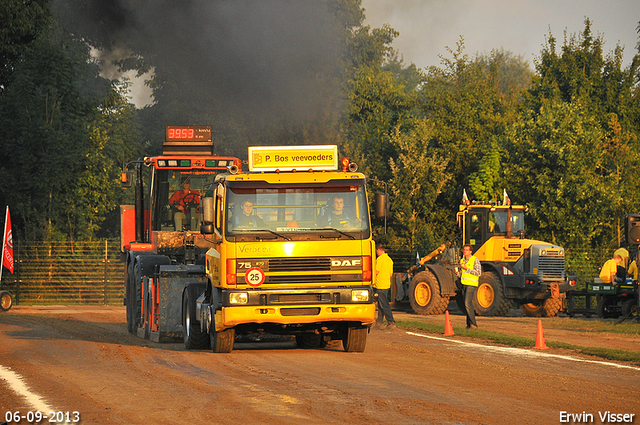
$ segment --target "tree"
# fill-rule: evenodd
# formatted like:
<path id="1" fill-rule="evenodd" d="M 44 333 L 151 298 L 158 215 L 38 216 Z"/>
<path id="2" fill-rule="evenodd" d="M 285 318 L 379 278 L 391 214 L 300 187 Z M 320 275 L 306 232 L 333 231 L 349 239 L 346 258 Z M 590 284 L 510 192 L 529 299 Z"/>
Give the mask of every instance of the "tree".
<path id="1" fill-rule="evenodd" d="M 3 142 L 0 152 L 0 177 L 5 184 L 0 192 L 0 199 L 10 205 L 22 236 L 37 240 L 73 239 L 78 236 L 92 237 L 105 217 L 105 211 L 98 204 L 105 201 L 104 197 L 112 196 L 111 203 L 118 200 L 118 192 L 109 189 L 118 181 L 113 167 L 120 167 L 135 135 L 131 122 L 115 119 L 112 113 L 115 109 L 122 112 L 126 109 L 122 91 L 118 92 L 111 82 L 99 76 L 97 64 L 91 59 L 88 46 L 83 42 L 74 38 L 57 26 L 53 26 L 48 34 L 35 40 L 25 51 L 16 67 L 13 80 L 0 98 L 0 138 Z M 118 135 L 128 134 L 124 140 L 118 140 Z"/>
<path id="2" fill-rule="evenodd" d="M 626 211 L 638 209 L 640 200 L 635 175 L 639 163 L 637 89 L 634 85 L 637 80 L 639 62 L 637 54 L 628 68 L 622 69 L 622 49 L 618 46 L 606 57 L 602 52 L 603 39 L 592 35 L 590 19 L 585 19 L 585 29 L 579 35 L 566 36 L 560 54 L 556 53 L 556 40 L 550 33 L 536 65 L 537 74 L 534 78 L 531 87 L 524 95 L 523 118 L 515 128 L 509 157 L 511 165 L 509 175 L 520 184 L 515 193 L 533 197 L 531 212 L 535 220 L 531 227 L 542 237 L 565 241 L 570 247 L 606 244 L 617 245 L 620 236 L 621 220 Z"/>
<path id="3" fill-rule="evenodd" d="M 447 230 L 447 234 L 452 235 L 457 231 L 452 215 L 457 211 L 464 188 L 471 188 L 470 197 L 487 202 L 501 188 L 509 188 L 503 178 L 503 163 L 502 158 L 507 130 L 517 121 L 517 110 L 520 86 L 515 83 L 506 83 L 509 79 L 503 74 L 508 68 L 513 75 L 526 75 L 526 63 L 515 60 L 511 61 L 509 53 L 494 54 L 472 60 L 464 52 L 464 40 L 460 39 L 455 50 L 448 48 L 451 58 L 442 57 L 442 67 L 430 67 L 418 95 L 421 113 L 431 124 L 435 130 L 430 143 L 437 154 L 447 165 L 446 173 L 452 183 L 443 188 L 435 205 L 440 214 L 434 214 L 432 226 Z"/>
<path id="4" fill-rule="evenodd" d="M 0 8 L 0 44 L 0 96 L 11 83 L 16 66 L 26 48 L 47 29 L 50 18 L 50 14 L 47 0 L 20 1 L 16 0 L 5 0 Z"/>

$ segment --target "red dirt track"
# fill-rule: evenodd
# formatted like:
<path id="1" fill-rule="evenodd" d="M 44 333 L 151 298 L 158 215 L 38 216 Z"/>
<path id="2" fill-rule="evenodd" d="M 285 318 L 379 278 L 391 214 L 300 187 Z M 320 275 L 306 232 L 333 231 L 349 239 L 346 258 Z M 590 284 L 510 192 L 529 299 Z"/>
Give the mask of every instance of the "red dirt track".
<path id="1" fill-rule="evenodd" d="M 8 411 L 34 411 L 30 399 L 16 392 L 3 375 L 3 370 L 18 373 L 25 385 L 56 411 L 79 411 L 82 424 L 210 423 L 221 424 L 363 424 L 561 424 L 561 412 L 593 414 L 595 424 L 601 423 L 598 412 L 635 414 L 633 423 L 640 423 L 640 365 L 609 362 L 576 354 L 568 350 L 490 349 L 477 339 L 424 333 L 429 338 L 413 335 L 400 328 L 393 331 L 375 330 L 369 334 L 365 353 L 344 353 L 340 345 L 321 350 L 298 350 L 294 341 L 236 342 L 233 353 L 217 355 L 208 351 L 185 351 L 181 343 L 152 343 L 127 334 L 124 307 L 17 307 L 0 315 L 0 424 Z M 640 338 L 636 335 L 585 333 L 550 328 L 545 330 L 546 339 L 586 346 L 599 346 L 640 351 Z M 537 319 L 522 317 L 478 318 L 481 328 L 535 337 Z M 395 319 L 444 321 L 444 316 L 421 317 L 397 311 Z M 465 317 L 452 315 L 453 327 L 463 326 Z M 548 353 L 569 356 L 573 359 L 543 356 Z M 575 360 L 596 360 L 602 364 Z"/>

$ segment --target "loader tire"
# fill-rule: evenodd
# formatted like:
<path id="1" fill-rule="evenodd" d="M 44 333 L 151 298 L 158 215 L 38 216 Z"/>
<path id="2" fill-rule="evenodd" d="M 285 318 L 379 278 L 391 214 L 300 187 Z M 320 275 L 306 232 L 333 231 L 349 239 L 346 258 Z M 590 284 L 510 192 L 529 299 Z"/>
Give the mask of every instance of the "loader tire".
<path id="1" fill-rule="evenodd" d="M 449 297 L 441 295 L 439 282 L 433 273 L 429 271 L 422 271 L 414 276 L 411 282 L 409 290 L 409 298 L 412 309 L 416 314 L 425 315 L 433 315 L 442 314 L 446 309 L 449 303 Z"/>
<path id="2" fill-rule="evenodd" d="M 562 300 L 560 299 L 549 298 L 545 300 L 527 303 L 521 305 L 522 310 L 527 316 L 532 317 L 555 317 L 562 307 Z"/>
<path id="3" fill-rule="evenodd" d="M 497 274 L 493 272 L 483 272 L 479 278 L 478 288 L 473 303 L 477 314 L 481 316 L 504 316 L 509 312 L 511 303 L 505 296 L 502 284 Z"/>
<path id="4" fill-rule="evenodd" d="M 200 322 L 196 316 L 196 300 L 199 295 L 202 285 L 200 284 L 189 284 L 185 289 L 183 296 L 182 314 L 183 336 L 184 345 L 187 350 L 208 348 L 209 344 L 209 335 L 201 330 Z"/>

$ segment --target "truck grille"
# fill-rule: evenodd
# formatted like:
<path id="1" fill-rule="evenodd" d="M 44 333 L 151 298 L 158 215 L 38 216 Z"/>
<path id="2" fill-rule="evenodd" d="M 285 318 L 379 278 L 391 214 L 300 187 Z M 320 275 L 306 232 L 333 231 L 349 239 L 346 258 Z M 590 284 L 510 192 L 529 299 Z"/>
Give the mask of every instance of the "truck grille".
<path id="1" fill-rule="evenodd" d="M 268 267 L 269 271 L 274 272 L 310 271 L 331 271 L 331 262 L 330 258 L 323 258 L 305 257 L 303 258 L 273 258 L 268 260 Z"/>
<path id="2" fill-rule="evenodd" d="M 285 276 L 269 276 L 267 282 L 268 283 L 276 284 L 281 283 L 292 283 L 315 282 L 332 282 L 332 275 L 287 275 Z"/>
<path id="3" fill-rule="evenodd" d="M 314 316 L 320 314 L 320 308 L 281 308 L 280 311 L 283 316 Z"/>
<path id="4" fill-rule="evenodd" d="M 564 256 L 552 255 L 551 256 L 547 255 L 548 256 L 539 256 L 539 266 L 538 273 L 542 281 L 560 281 L 564 280 L 565 276 L 565 260 Z"/>

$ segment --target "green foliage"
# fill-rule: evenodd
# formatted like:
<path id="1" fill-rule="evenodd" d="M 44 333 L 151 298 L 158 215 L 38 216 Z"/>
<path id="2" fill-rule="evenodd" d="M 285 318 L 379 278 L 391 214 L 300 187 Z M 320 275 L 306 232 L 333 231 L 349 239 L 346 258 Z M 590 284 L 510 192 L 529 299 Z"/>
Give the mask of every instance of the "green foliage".
<path id="1" fill-rule="evenodd" d="M 22 55 L 27 47 L 48 28 L 48 22 L 50 18 L 48 0 L 21 1 L 17 0 L 4 0 L 0 9 L 0 60 L 0 95 L 12 81 L 15 69 L 19 62 Z"/>
<path id="2" fill-rule="evenodd" d="M 391 224 L 394 229 L 394 236 L 391 240 L 390 248 L 397 252 L 410 252 L 417 248 L 423 250 L 436 245 L 447 236 L 443 230 L 431 225 L 438 214 L 436 199 L 449 182 L 449 177 L 445 172 L 447 162 L 435 153 L 429 142 L 434 132 L 432 124 L 424 120 L 415 119 L 413 127 L 403 132 L 397 127 L 390 140 L 391 145 L 395 147 L 396 155 L 389 160 L 391 175 L 389 182 L 390 191 L 393 200 L 391 208 L 392 216 Z"/>
<path id="3" fill-rule="evenodd" d="M 100 77 L 97 66 L 91 59 L 88 46 L 57 27 L 53 27 L 47 36 L 39 38 L 29 45 L 16 68 L 15 77 L 0 99 L 0 137 L 3 141 L 0 153 L 0 177 L 8 189 L 0 190 L 0 200 L 11 205 L 14 222 L 23 237 L 41 240 L 92 238 L 109 211 L 114 208 L 120 196 L 113 188 L 117 183 L 117 170 L 130 155 L 131 137 L 132 111 L 124 112 L 127 107 L 122 92 L 118 92 L 111 82 Z M 129 118 L 123 120 L 121 114 L 128 114 Z"/>
<path id="4" fill-rule="evenodd" d="M 536 65 L 537 73 L 529 90 L 525 93 L 521 119 L 511 130 L 508 162 L 513 164 L 508 170 L 509 179 L 515 183 L 514 194 L 531 205 L 532 229 L 534 234 L 542 239 L 557 240 L 569 247 L 616 246 L 621 235 L 620 221 L 624 214 L 637 210 L 640 206 L 635 175 L 639 164 L 637 115 L 639 111 L 637 89 L 632 86 L 638 77 L 638 55 L 627 69 L 622 69 L 622 50 L 618 47 L 606 57 L 602 53 L 603 37 L 592 37 L 591 22 L 587 18 L 584 31 L 580 35 L 567 37 L 558 55 L 554 36 L 550 35 Z"/>
<path id="5" fill-rule="evenodd" d="M 482 158 L 479 163 L 479 169 L 477 173 L 472 173 L 469 177 L 470 188 L 475 197 L 480 200 L 488 201 L 492 200 L 496 201 L 500 199 L 500 188 L 497 186 L 500 181 L 500 164 L 501 156 L 495 142 L 489 146 L 489 150 Z"/>

